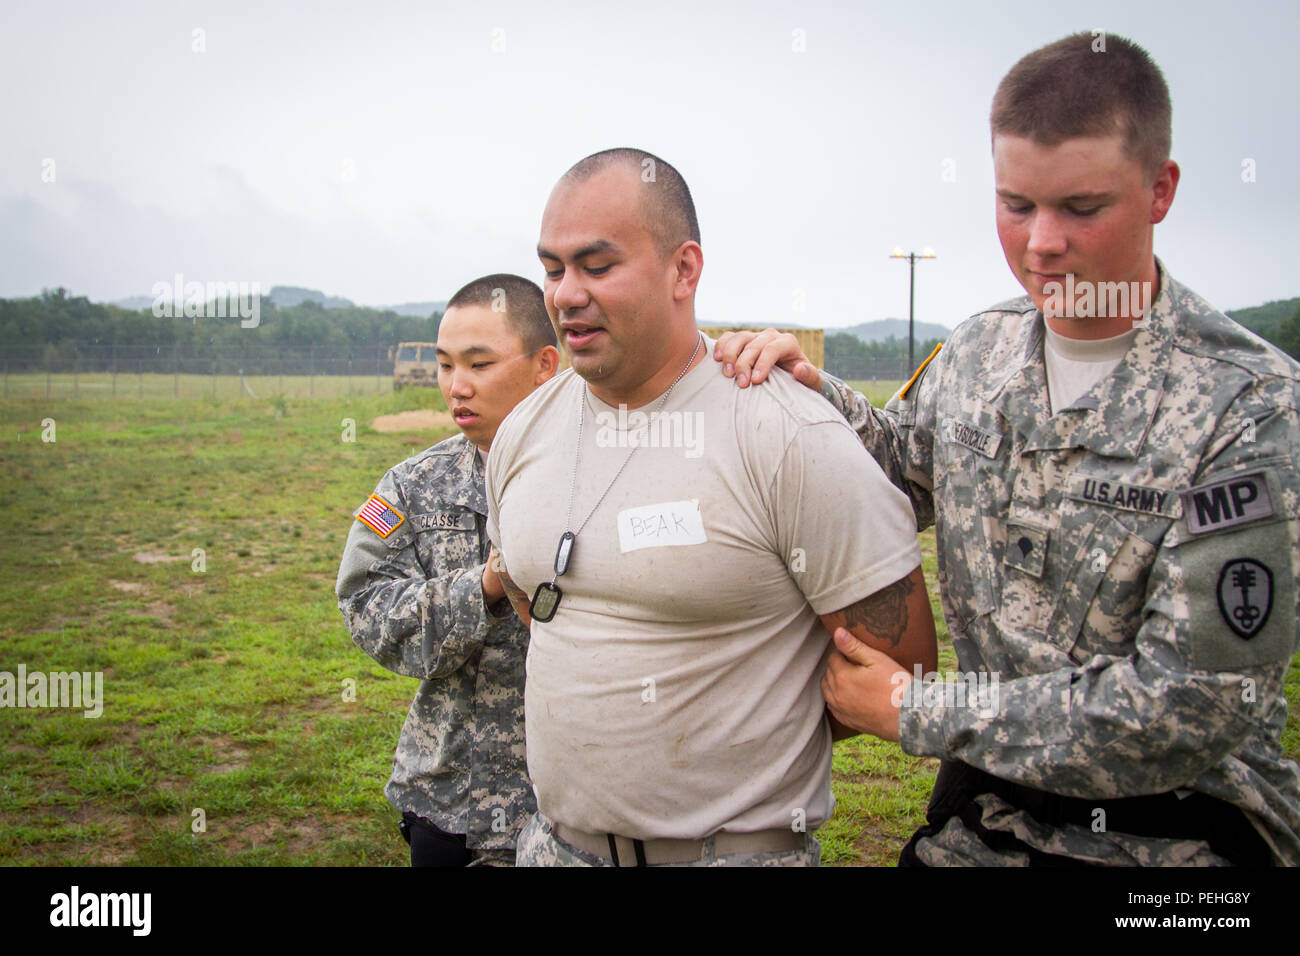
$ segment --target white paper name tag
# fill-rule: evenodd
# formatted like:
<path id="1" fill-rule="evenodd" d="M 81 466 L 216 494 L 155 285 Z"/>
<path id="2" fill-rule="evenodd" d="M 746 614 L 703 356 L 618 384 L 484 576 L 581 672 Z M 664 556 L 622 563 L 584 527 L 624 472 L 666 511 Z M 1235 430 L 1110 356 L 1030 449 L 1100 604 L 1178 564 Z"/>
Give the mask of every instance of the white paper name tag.
<path id="1" fill-rule="evenodd" d="M 618 514 L 618 527 L 621 553 L 625 553 L 645 548 L 701 544 L 707 541 L 697 499 L 636 507 L 622 511 Z"/>

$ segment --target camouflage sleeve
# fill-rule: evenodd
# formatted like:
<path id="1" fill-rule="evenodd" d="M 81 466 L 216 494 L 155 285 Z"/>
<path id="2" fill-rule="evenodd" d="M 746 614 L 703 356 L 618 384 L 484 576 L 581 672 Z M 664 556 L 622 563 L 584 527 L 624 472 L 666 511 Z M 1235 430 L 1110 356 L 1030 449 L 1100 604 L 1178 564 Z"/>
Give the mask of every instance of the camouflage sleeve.
<path id="1" fill-rule="evenodd" d="M 355 518 L 348 536 L 336 586 L 339 605 L 354 643 L 380 664 L 399 674 L 428 680 L 455 672 L 484 644 L 490 626 L 499 621 L 485 609 L 481 581 L 485 563 L 456 567 L 431 577 L 420 563 L 416 550 L 415 534 L 406 520 L 385 538 Z M 407 515 L 408 502 L 389 472 L 375 491 Z"/>
<path id="2" fill-rule="evenodd" d="M 822 393 L 857 433 L 864 446 L 873 456 L 891 482 L 908 496 L 915 514 L 918 532 L 934 524 L 932 464 L 933 399 L 923 403 L 924 396 L 933 390 L 922 391 L 924 380 L 935 376 L 923 373 L 909 391 L 908 399 L 901 401 L 896 393 L 883 410 L 874 408 L 866 397 L 829 373 L 822 371 Z M 917 416 L 927 408 L 932 417 Z"/>
<path id="3" fill-rule="evenodd" d="M 904 694 L 900 717 L 900 743 L 907 753 L 957 759 L 1002 778 L 1069 796 L 1107 798 L 1159 792 L 1186 785 L 1236 752 L 1243 760 L 1227 761 L 1225 774 L 1252 762 L 1253 747 L 1275 752 L 1286 714 L 1283 680 L 1297 644 L 1297 575 L 1300 571 L 1300 481 L 1294 454 L 1300 434 L 1293 406 L 1253 418 L 1253 442 L 1240 442 L 1242 416 L 1229 414 L 1204 455 L 1194 485 L 1182 494 L 1184 517 L 1173 522 L 1148 563 L 1137 562 L 1119 572 L 1146 576 L 1145 602 L 1133 616 L 1135 651 L 1127 656 L 1095 655 L 1079 666 L 1000 682 L 995 674 L 979 708 L 953 705 L 953 697 L 940 692 Z M 1096 600 L 1106 601 L 1108 583 L 1103 579 Z"/>

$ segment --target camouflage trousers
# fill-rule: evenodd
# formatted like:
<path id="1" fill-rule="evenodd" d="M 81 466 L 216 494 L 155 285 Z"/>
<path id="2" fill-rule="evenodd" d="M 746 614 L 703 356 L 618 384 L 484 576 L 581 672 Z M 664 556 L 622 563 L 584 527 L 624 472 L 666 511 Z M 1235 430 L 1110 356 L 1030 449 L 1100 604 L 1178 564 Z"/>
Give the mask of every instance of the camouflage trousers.
<path id="1" fill-rule="evenodd" d="M 612 861 L 568 844 L 556 837 L 549 819 L 538 812 L 532 816 L 519 835 L 516 846 L 516 866 L 524 867 L 570 866 L 577 867 L 613 867 Z M 745 866 L 754 867 L 817 867 L 820 861 L 820 843 L 810 834 L 806 834 L 805 847 L 794 850 L 728 854 L 720 857 L 714 853 L 712 838 L 706 838 L 704 852 L 700 860 L 687 863 L 655 864 L 660 866 L 697 867 Z"/>
<path id="2" fill-rule="evenodd" d="M 475 849 L 471 850 L 473 858 L 467 866 L 474 867 L 511 867 L 516 865 L 516 853 L 514 849 L 505 848 L 501 849 Z"/>
<path id="3" fill-rule="evenodd" d="M 1193 839 L 1168 839 L 1113 832 L 1098 832 L 1073 824 L 1048 826 L 994 794 L 981 794 L 974 799 L 979 809 L 977 830 L 1014 837 L 997 850 L 967 827 L 960 816 L 952 815 L 940 831 L 917 841 L 914 848 L 917 859 L 926 866 L 1030 866 L 1032 861 L 1028 849 L 1086 864 L 1110 866 L 1230 866 L 1230 861 L 1214 852 L 1206 842 Z"/>

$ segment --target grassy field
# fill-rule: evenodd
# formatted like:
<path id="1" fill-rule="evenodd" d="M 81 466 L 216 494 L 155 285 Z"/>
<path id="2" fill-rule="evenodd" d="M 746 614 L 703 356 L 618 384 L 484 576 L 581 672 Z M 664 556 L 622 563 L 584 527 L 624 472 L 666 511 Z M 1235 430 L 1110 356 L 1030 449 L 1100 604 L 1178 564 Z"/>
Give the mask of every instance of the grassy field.
<path id="1" fill-rule="evenodd" d="M 98 720 L 64 708 L 0 710 L 0 863 L 136 865 L 215 864 L 404 865 L 408 855 L 381 791 L 415 682 L 386 672 L 350 644 L 332 589 L 352 513 L 388 466 L 448 434 L 387 434 L 367 427 L 376 415 L 423 407 L 444 408 L 436 391 L 347 393 L 347 381 L 316 379 L 318 399 L 235 397 L 103 401 L 96 397 L 11 398 L 0 404 L 0 486 L 9 532 L 0 544 L 0 671 L 103 671 L 105 703 Z M 834 768 L 837 814 L 820 832 L 827 864 L 891 864 L 905 838 L 921 822 L 936 763 L 904 756 L 896 746 L 857 739 L 837 745 Z M 926 571 L 941 635 L 941 670 L 954 666 L 938 607 L 932 534 L 922 537 Z M 356 442 L 342 441 L 345 418 L 355 421 Z M 1293 719 L 1286 747 L 1293 757 L 1300 748 Z M 893 385 L 872 387 L 872 400 L 884 401 Z M 355 702 L 343 699 L 346 681 L 355 681 Z M 1300 679 L 1288 689 L 1295 707 Z"/>

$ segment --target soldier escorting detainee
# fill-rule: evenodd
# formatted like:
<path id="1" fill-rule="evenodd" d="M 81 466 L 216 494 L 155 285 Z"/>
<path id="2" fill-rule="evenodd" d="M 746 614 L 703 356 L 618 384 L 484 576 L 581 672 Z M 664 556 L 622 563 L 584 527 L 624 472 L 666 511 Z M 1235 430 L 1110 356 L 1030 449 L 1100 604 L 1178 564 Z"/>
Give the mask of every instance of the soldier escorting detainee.
<path id="1" fill-rule="evenodd" d="M 420 686 L 405 722 L 385 795 L 403 815 L 402 832 L 410 844 L 413 866 L 513 865 L 516 835 L 535 808 L 524 752 L 523 717 L 524 662 L 529 632 L 512 610 L 489 559 L 483 462 L 500 424 L 515 405 L 556 373 L 559 358 L 540 288 L 517 275 L 491 275 L 468 284 L 450 299 L 438 329 L 439 386 L 461 433 L 391 468 L 356 515 L 348 538 L 335 590 L 353 641 L 380 664 L 400 674 L 420 678 Z"/>
<path id="2" fill-rule="evenodd" d="M 1300 863 L 1300 770 L 1280 750 L 1287 709 L 1283 683 L 1297 640 L 1297 573 L 1300 568 L 1300 366 L 1173 279 L 1153 254 L 1153 226 L 1166 216 L 1180 177 L 1170 158 L 1170 102 L 1165 80 L 1144 51 L 1122 38 L 1077 34 L 1030 53 L 1001 81 L 991 115 L 999 234 L 1008 263 L 1028 294 L 966 321 L 882 410 L 806 361 L 793 338 L 769 332 L 725 336 L 714 355 L 743 388 L 779 362 L 843 413 L 895 485 L 909 494 L 919 527 L 935 525 L 943 607 L 961 669 L 999 677 L 998 713 L 945 706 L 941 695 L 895 693 L 912 676 L 842 631 L 823 686 L 832 713 L 845 724 L 943 760 L 927 819 L 902 852 L 901 865 L 1199 865 Z M 1101 294 L 1137 282 L 1152 290 L 1151 307 L 1099 314 Z"/>

